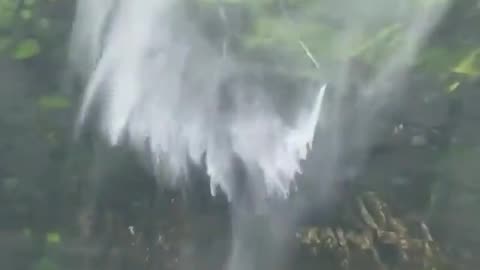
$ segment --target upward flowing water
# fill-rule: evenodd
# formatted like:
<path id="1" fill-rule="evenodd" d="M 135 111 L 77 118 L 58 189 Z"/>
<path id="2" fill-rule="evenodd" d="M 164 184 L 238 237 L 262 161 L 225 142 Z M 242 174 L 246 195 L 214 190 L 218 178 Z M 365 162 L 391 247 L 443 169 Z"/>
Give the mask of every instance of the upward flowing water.
<path id="1" fill-rule="evenodd" d="M 96 118 L 103 134 L 112 145 L 125 144 L 145 155 L 159 173 L 169 172 L 168 176 L 159 177 L 162 182 L 175 186 L 189 184 L 184 182 L 190 164 L 204 165 L 210 180 L 211 191 L 214 196 L 219 187 L 235 204 L 238 185 L 237 181 L 247 182 L 249 195 L 257 203 L 275 195 L 288 197 L 296 177 L 302 172 L 301 163 L 312 148 L 315 132 L 320 131 L 315 150 L 325 166 L 311 163 L 309 175 L 315 177 L 314 186 L 324 193 L 328 186 L 320 182 L 329 182 L 339 155 L 349 147 L 366 149 L 370 126 L 378 109 L 393 102 L 391 90 L 399 83 L 431 29 L 447 6 L 448 1 L 387 1 L 383 0 L 353 1 L 322 1 L 323 13 L 332 13 L 341 26 L 335 34 L 334 47 L 341 51 L 349 47 L 358 34 L 390 24 L 399 25 L 403 32 L 401 43 L 382 58 L 379 69 L 363 85 L 348 107 L 342 107 L 344 98 L 351 94 L 349 65 L 345 63 L 333 64 L 314 57 L 303 40 L 298 40 L 299 47 L 320 72 L 337 86 L 331 94 L 325 85 L 317 85 L 313 88 L 295 92 L 295 98 L 289 101 L 279 89 L 272 90 L 264 81 L 244 78 L 242 72 L 250 67 L 228 51 L 227 41 L 215 47 L 207 34 L 197 26 L 198 22 L 190 18 L 183 1 L 173 0 L 79 0 L 73 29 L 71 55 L 74 66 L 87 81 L 78 121 L 79 128 L 91 116 Z M 231 264 L 234 269 L 248 269 L 241 255 L 233 254 Z M 342 133 L 348 115 L 352 124 L 350 133 Z M 299 12 L 306 17 L 317 9 L 310 7 Z M 244 170 L 244 178 L 237 177 L 238 163 Z M 286 15 L 295 28 L 296 19 Z M 328 102 L 324 101 L 325 91 L 331 96 Z M 233 252 L 241 252 L 242 247 L 234 246 Z M 236 244 L 244 235 L 236 233 Z M 219 18 L 228 20 L 221 11 Z"/>

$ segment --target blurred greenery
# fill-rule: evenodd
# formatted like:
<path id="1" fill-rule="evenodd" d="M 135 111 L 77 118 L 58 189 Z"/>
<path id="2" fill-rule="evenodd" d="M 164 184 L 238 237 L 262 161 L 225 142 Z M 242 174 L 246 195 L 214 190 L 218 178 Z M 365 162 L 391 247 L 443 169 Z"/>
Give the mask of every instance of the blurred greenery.
<path id="1" fill-rule="evenodd" d="M 38 105 L 43 109 L 48 110 L 52 110 L 65 109 L 70 107 L 71 106 L 70 102 L 68 98 L 63 96 L 41 96 L 38 100 Z"/>
<path id="2" fill-rule="evenodd" d="M 38 42 L 34 39 L 28 39 L 20 41 L 16 47 L 13 55 L 15 59 L 20 60 L 28 59 L 33 57 L 40 53 L 40 46 Z"/>
<path id="3" fill-rule="evenodd" d="M 61 269 L 57 264 L 47 257 L 43 257 L 37 264 L 33 266 L 32 270 L 59 270 Z"/>

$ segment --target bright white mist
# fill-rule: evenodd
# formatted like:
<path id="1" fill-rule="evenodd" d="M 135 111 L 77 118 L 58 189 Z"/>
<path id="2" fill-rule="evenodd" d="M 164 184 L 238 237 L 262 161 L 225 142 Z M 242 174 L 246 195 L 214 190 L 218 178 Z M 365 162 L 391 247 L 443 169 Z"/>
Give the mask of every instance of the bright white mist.
<path id="1" fill-rule="evenodd" d="M 241 71 L 250 68 L 234 56 L 212 45 L 206 36 L 195 27 L 196 23 L 186 16 L 180 0 L 79 0 L 72 34 L 71 61 L 87 83 L 78 120 L 79 127 L 90 117 L 98 121 L 103 135 L 112 145 L 123 144 L 132 147 L 150 160 L 158 172 L 170 174 L 160 180 L 174 186 L 184 185 L 190 163 L 205 165 L 213 195 L 219 187 L 233 202 L 236 192 L 236 162 L 240 161 L 245 171 L 245 178 L 255 201 L 261 201 L 272 195 L 288 196 L 297 175 L 303 171 L 299 163 L 307 157 L 307 153 L 316 145 L 301 180 L 308 180 L 315 194 L 328 195 L 338 170 L 343 168 L 336 163 L 354 147 L 356 153 L 367 151 L 375 117 L 382 107 L 397 102 L 398 88 L 431 30 L 448 6 L 449 1 L 406 0 L 402 1 L 372 0 L 320 0 L 321 8 L 311 5 L 302 10 L 297 10 L 290 19 L 292 24 L 322 14 L 337 27 L 333 39 L 339 55 L 358 44 L 353 44 L 360 33 L 374 34 L 376 30 L 395 25 L 401 29 L 400 42 L 378 62 L 378 68 L 352 92 L 352 68 L 347 60 L 328 64 L 308 52 L 308 42 L 298 41 L 299 48 L 305 50 L 304 61 L 312 60 L 317 68 L 336 87 L 325 90 L 325 84 L 296 93 L 298 98 L 282 107 L 275 103 L 273 98 L 281 95 L 261 83 L 242 78 Z M 255 243 L 246 243 L 255 219 L 238 210 L 244 206 L 234 208 L 234 238 L 229 268 L 235 270 L 255 270 L 251 257 Z M 310 202 L 292 208 L 296 211 L 284 211 L 269 223 L 270 231 L 281 231 L 286 233 L 304 209 L 317 206 Z M 286 249 L 283 238 L 269 244 L 273 258 L 263 258 L 270 261 L 281 260 Z M 228 78 L 237 78 L 235 83 L 228 84 Z M 313 145 L 315 132 L 318 138 Z M 325 91 L 330 95 L 324 100 Z"/>
<path id="2" fill-rule="evenodd" d="M 188 32 L 188 22 L 179 23 L 177 6 L 173 0 L 130 0 L 111 2 L 79 1 L 74 36 L 74 53 L 80 53 L 78 62 L 87 61 L 89 79 L 81 109 L 79 123 L 83 123 L 94 101 L 100 101 L 100 124 L 103 132 L 113 146 L 123 141 L 151 156 L 155 164 L 171 173 L 171 181 L 176 181 L 187 174 L 189 161 L 200 165 L 205 160 L 213 195 L 218 187 L 230 197 L 233 192 L 234 166 L 233 161 L 236 157 L 245 166 L 249 180 L 262 191 L 259 196 L 279 195 L 286 197 L 296 174 L 301 172 L 299 161 L 305 159 L 312 143 L 320 113 L 325 87 L 318 87 L 316 98 L 295 109 L 292 117 L 295 121 L 288 123 L 280 116 L 262 85 L 244 84 L 251 89 L 225 89 L 220 87 L 220 80 L 232 75 L 237 68 L 236 63 L 208 46 L 208 41 L 198 33 Z M 231 104 L 225 109 L 224 102 Z"/>

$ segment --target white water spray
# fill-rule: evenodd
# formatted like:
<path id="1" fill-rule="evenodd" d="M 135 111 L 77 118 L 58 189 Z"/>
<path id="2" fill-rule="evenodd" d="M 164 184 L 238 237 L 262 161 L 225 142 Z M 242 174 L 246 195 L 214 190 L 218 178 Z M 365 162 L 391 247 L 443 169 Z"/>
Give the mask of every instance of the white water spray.
<path id="1" fill-rule="evenodd" d="M 172 181 L 176 181 L 187 173 L 189 161 L 200 165 L 205 154 L 207 172 L 210 178 L 212 195 L 218 186 L 231 198 L 233 191 L 233 159 L 238 158 L 247 169 L 249 178 L 256 181 L 255 185 L 264 190 L 265 196 L 274 195 L 287 196 L 296 173 L 301 173 L 299 161 L 305 159 L 312 143 L 326 86 L 321 87 L 314 101 L 298 109 L 293 116 L 297 120 L 291 125 L 282 120 L 268 97 L 269 93 L 259 85 L 246 85 L 249 89 L 221 89 L 218 81 L 236 69 L 235 63 L 225 66 L 226 58 L 208 47 L 208 41 L 197 33 L 189 33 L 188 22 L 185 27 L 179 26 L 175 1 L 167 0 L 129 1 L 105 2 L 100 5 L 96 2 L 80 1 L 74 35 L 78 39 L 73 43 L 75 47 L 74 53 L 89 61 L 91 70 L 80 113 L 79 124 L 84 122 L 95 99 L 101 100 L 100 125 L 113 146 L 124 139 L 140 151 L 150 153 L 156 163 L 172 173 Z M 227 96 L 232 107 L 224 109 L 222 96 Z M 91 10 L 96 12 L 87 15 L 83 13 Z M 114 14 L 109 22 L 109 12 Z"/>
<path id="2" fill-rule="evenodd" d="M 219 187 L 233 201 L 236 193 L 236 160 L 240 161 L 246 172 L 245 178 L 255 201 L 261 201 L 272 195 L 288 196 L 297 174 L 302 173 L 301 162 L 312 148 L 315 132 L 322 131 L 315 145 L 315 158 L 305 172 L 313 183 L 313 193 L 328 194 L 337 169 L 339 157 L 351 148 L 367 149 L 371 125 L 380 107 L 392 103 L 393 88 L 399 84 L 429 33 L 448 5 L 448 1 L 426 1 L 418 0 L 398 1 L 370 0 L 361 2 L 350 0 L 320 0 L 327 15 L 333 14 L 332 23 L 339 26 L 333 41 L 340 55 L 359 35 L 394 24 L 400 25 L 404 35 L 400 37 L 401 42 L 379 62 L 381 67 L 365 81 L 347 107 L 341 106 L 350 92 L 350 63 L 327 64 L 309 50 L 307 42 L 299 38 L 297 44 L 305 53 L 305 59 L 312 61 L 337 86 L 328 103 L 324 102 L 325 85 L 316 87 L 313 100 L 309 88 L 297 94 L 298 100 L 287 102 L 290 107 L 284 108 L 273 102 L 280 94 L 259 82 L 242 78 L 241 72 L 248 67 L 226 51 L 225 41 L 217 50 L 206 36 L 186 14 L 180 0 L 79 0 L 72 38 L 71 61 L 87 82 L 78 122 L 79 127 L 90 117 L 97 118 L 103 134 L 112 145 L 127 144 L 150 158 L 156 169 L 172 176 L 161 179 L 175 186 L 185 184 L 181 181 L 187 174 L 190 163 L 205 165 L 213 195 Z M 251 244 L 241 241 L 250 231 L 245 224 L 255 222 L 247 215 L 237 213 L 234 223 L 234 235 L 233 252 L 229 267 L 235 270 L 250 270 L 256 267 L 246 265 Z M 285 215 L 277 218 L 282 221 L 270 224 L 272 232 L 277 223 L 290 224 L 301 214 L 285 211 Z M 275 256 L 280 257 L 283 251 L 279 240 L 270 246 Z M 301 14 L 306 17 L 319 10 L 309 5 Z M 303 18 L 294 13 L 290 20 L 294 27 Z M 432 7 L 418 9 L 419 2 Z M 236 82 L 228 83 L 228 78 L 237 78 Z M 349 123 L 354 123 L 347 129 L 343 128 Z"/>

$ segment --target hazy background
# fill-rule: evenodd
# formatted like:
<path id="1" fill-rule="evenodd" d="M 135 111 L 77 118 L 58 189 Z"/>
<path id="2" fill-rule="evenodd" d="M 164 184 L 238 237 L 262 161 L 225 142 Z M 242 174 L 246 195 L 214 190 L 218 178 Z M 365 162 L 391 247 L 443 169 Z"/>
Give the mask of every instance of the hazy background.
<path id="1" fill-rule="evenodd" d="M 218 4 L 207 1 L 189 1 L 184 15 L 180 16 L 180 39 L 188 43 L 193 39 L 209 44 L 201 47 L 189 66 L 194 86 L 206 78 L 211 79 L 212 58 L 222 58 L 226 43 L 229 63 L 224 81 L 227 86 L 248 82 L 274 98 L 282 117 L 288 118 L 289 113 L 311 97 L 318 86 L 327 81 L 330 91 L 326 91 L 324 115 L 326 127 L 317 131 L 313 152 L 305 163 L 305 171 L 291 204 L 281 205 L 267 217 L 233 217 L 223 195 L 211 198 L 207 176 L 199 168 L 189 171 L 190 184 L 174 191 L 162 189 L 156 193 L 156 181 L 148 167 L 138 161 L 138 156 L 127 149 L 111 149 L 98 133 L 94 121 L 85 127 L 77 141 L 72 141 L 80 95 L 85 85 L 85 73 L 79 74 L 67 68 L 69 36 L 74 15 L 75 1 L 37 1 L 0 1 L 1 50 L 0 73 L 2 84 L 0 94 L 0 201 L 0 264 L 6 269 L 57 269 L 68 268 L 91 269 L 197 269 L 202 267 L 218 269 L 230 252 L 231 227 L 239 238 L 258 247 L 256 262 L 264 268 L 280 265 L 286 269 L 309 268 L 310 261 L 304 253 L 297 251 L 294 233 L 302 226 L 339 226 L 347 230 L 354 226 L 346 222 L 338 224 L 334 217 L 343 213 L 341 205 L 362 192 L 373 190 L 380 194 L 401 218 L 413 217 L 426 221 L 434 237 L 455 269 L 475 269 L 479 232 L 475 214 L 478 207 L 476 169 L 478 134 L 477 123 L 478 53 L 478 22 L 480 13 L 477 1 L 457 1 L 450 4 L 444 1 L 365 1 L 361 3 L 350 1 L 249 1 L 241 2 L 225 1 L 221 10 Z M 92 64 L 96 56 L 73 51 L 73 56 Z M 312 267 L 331 267 L 326 260 L 313 260 Z M 222 22 L 219 10 L 225 14 L 226 22 Z"/>

